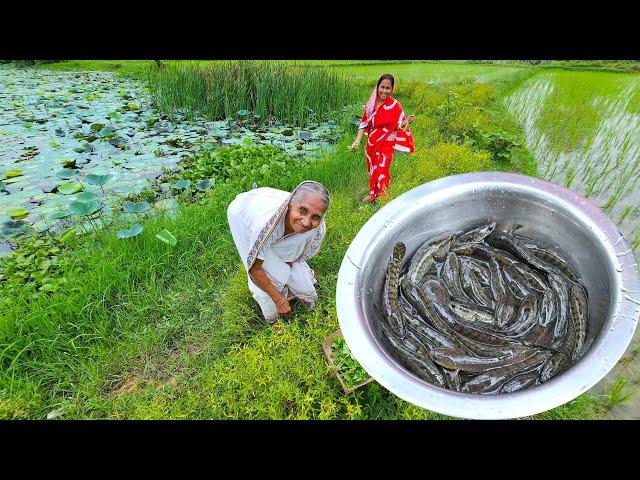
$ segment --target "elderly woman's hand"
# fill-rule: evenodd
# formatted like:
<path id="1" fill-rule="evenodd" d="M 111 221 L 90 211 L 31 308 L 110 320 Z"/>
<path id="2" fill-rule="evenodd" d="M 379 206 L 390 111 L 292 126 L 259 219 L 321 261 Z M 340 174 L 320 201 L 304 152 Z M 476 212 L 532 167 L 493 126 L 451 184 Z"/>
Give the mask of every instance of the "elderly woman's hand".
<path id="1" fill-rule="evenodd" d="M 277 312 L 280 316 L 284 316 L 285 317 L 290 315 L 292 310 L 291 309 L 290 305 L 287 299 L 283 296 L 279 303 L 276 303 Z"/>

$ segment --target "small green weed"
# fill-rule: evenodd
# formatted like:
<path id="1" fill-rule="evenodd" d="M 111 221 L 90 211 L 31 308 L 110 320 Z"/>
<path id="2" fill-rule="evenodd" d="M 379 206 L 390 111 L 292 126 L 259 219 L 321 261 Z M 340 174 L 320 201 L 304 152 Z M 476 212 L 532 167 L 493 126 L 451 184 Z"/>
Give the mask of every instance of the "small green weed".
<path id="1" fill-rule="evenodd" d="M 370 378 L 368 373 L 362 368 L 352 354 L 345 340 L 341 337 L 337 337 L 333 342 L 332 349 L 334 363 L 347 388 L 353 388 Z"/>

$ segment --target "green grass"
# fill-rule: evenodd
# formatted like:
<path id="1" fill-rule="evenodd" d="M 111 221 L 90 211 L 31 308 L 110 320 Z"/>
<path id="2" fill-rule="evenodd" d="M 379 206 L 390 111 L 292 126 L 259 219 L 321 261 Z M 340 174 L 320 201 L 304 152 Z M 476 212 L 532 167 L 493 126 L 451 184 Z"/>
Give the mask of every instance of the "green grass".
<path id="1" fill-rule="evenodd" d="M 50 411 L 61 410 L 61 418 L 241 418 L 440 419 L 444 416 L 414 406 L 396 397 L 374 382 L 345 397 L 322 352 L 321 342 L 338 327 L 335 300 L 336 279 L 345 251 L 363 224 L 381 207 L 360 203 L 368 188 L 363 152 L 347 152 L 357 130 L 351 126 L 332 154 L 287 177 L 278 178 L 271 186 L 289 191 L 305 178 L 320 181 L 330 190 L 332 201 L 326 220 L 328 228 L 323 248 L 310 262 L 318 281 L 319 302 L 315 311 L 297 310 L 280 335 L 266 325 L 248 290 L 246 276 L 228 230 L 225 208 L 240 190 L 234 182 L 216 185 L 201 204 L 183 204 L 176 218 L 159 217 L 146 221 L 143 234 L 125 241 L 116 239 L 117 223 L 104 230 L 100 245 L 88 238 L 75 249 L 64 253 L 61 264 L 77 271 L 62 288 L 47 296 L 18 290 L 0 322 L 0 418 L 44 418 Z M 437 86 L 402 81 L 398 96 L 408 112 L 427 96 L 429 105 L 412 127 L 417 142 L 415 155 L 397 155 L 392 166 L 392 196 L 398 196 L 416 185 L 452 173 L 491 169 L 525 172 L 532 166 L 526 152 L 516 151 L 511 159 L 499 163 L 492 160 L 488 152 L 443 138 L 437 112 L 453 89 L 470 101 L 468 107 L 453 106 L 460 111 L 480 111 L 487 130 L 511 130 L 515 127 L 493 92 L 463 82 Z M 572 402 L 533 418 L 592 418 L 601 414 L 601 404 L 590 395 L 583 395 Z M 179 242 L 172 248 L 156 240 L 153 233 L 164 227 L 174 233 Z M 464 121 L 473 116 L 461 115 L 455 131 L 468 131 Z M 348 120 L 360 107 L 345 112 L 343 127 L 348 128 Z"/>
<path id="2" fill-rule="evenodd" d="M 368 65 L 354 65 L 336 66 L 337 70 L 347 71 L 357 79 L 366 81 L 370 83 L 376 82 L 383 73 L 392 73 L 399 84 L 409 81 L 427 82 L 431 81 L 435 82 L 446 81 L 462 78 L 473 78 L 479 81 L 487 82 L 519 73 L 527 67 L 460 63 L 429 62 L 431 63 L 391 63 Z"/>

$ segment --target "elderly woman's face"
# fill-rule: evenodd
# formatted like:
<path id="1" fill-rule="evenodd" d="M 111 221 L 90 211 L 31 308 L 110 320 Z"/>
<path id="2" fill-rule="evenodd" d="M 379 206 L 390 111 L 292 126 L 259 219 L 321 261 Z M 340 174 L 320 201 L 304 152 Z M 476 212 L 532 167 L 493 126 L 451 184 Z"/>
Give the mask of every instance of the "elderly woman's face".
<path id="1" fill-rule="evenodd" d="M 319 226 L 325 213 L 325 204 L 319 196 L 307 193 L 300 198 L 297 202 L 291 204 L 289 210 L 289 222 L 295 233 L 304 233 Z"/>

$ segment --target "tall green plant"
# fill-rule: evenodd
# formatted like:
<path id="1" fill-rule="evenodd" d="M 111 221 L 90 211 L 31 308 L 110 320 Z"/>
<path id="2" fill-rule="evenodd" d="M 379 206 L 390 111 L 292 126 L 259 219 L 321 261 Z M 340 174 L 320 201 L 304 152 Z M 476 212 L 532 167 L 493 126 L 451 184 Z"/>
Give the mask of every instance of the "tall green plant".
<path id="1" fill-rule="evenodd" d="M 242 110 L 252 112 L 265 121 L 277 120 L 296 125 L 302 125 L 309 121 L 324 118 L 351 102 L 357 97 L 357 91 L 346 75 L 327 68 L 273 61 L 232 61 L 206 65 L 187 63 L 175 63 L 161 69 L 150 68 L 147 72 L 147 78 L 154 98 L 162 111 L 171 115 L 177 110 L 184 111 L 189 117 L 199 114 L 212 119 L 235 118 Z"/>

